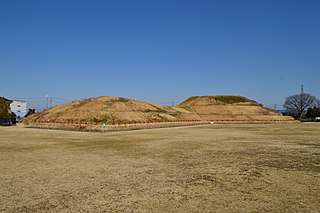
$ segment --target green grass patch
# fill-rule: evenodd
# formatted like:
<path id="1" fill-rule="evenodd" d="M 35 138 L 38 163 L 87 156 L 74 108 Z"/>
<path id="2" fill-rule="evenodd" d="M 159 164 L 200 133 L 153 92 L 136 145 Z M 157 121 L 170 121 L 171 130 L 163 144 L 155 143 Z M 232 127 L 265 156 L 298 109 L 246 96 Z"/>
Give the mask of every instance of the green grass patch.
<path id="1" fill-rule="evenodd" d="M 120 102 L 128 102 L 130 100 L 127 98 L 119 97 L 117 101 Z"/>
<path id="2" fill-rule="evenodd" d="M 193 110 L 191 106 L 179 106 L 179 108 L 181 108 L 191 112 L 193 112 Z"/>
<path id="3" fill-rule="evenodd" d="M 151 111 L 155 112 L 162 113 L 167 113 L 167 111 L 159 107 L 152 104 L 150 104 L 151 106 L 155 108 L 156 109 Z"/>
<path id="4" fill-rule="evenodd" d="M 185 104 L 191 104 L 189 103 L 197 99 L 202 99 L 215 100 L 220 102 L 224 104 L 227 104 L 242 103 L 246 102 L 257 103 L 253 101 L 241 96 L 193 96 L 189 98 L 181 103 L 180 106 L 181 108 L 181 104 L 183 106 Z"/>
<path id="5" fill-rule="evenodd" d="M 123 123 L 128 122 L 127 120 L 119 118 L 117 115 L 110 113 L 108 114 L 103 114 L 98 117 L 94 117 L 93 121 L 96 122 L 100 122 L 109 124 L 116 123 Z"/>
<path id="6" fill-rule="evenodd" d="M 214 99 L 223 103 L 230 104 L 239 103 L 246 102 L 249 100 L 245 98 L 240 96 L 208 96 L 209 99 Z"/>

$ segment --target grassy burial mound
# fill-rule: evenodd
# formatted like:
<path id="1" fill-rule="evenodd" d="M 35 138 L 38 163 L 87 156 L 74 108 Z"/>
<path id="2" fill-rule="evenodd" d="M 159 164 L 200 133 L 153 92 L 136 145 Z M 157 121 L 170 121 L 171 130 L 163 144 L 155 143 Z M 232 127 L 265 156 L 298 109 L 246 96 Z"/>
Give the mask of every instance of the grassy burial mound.
<path id="1" fill-rule="evenodd" d="M 264 107 L 256 102 L 240 96 L 195 96 L 188 99 L 176 107 L 165 106 L 124 98 L 104 96 L 105 97 L 93 98 L 77 101 L 54 107 L 32 115 L 22 120 L 25 125 L 33 127 L 85 130 L 97 130 L 99 131 L 137 129 L 175 126 L 201 124 L 211 121 L 226 123 L 272 123 L 281 122 L 285 123 L 294 121 L 291 117 L 283 116 L 279 113 L 273 110 Z"/>
<path id="2" fill-rule="evenodd" d="M 39 127 L 54 128 L 81 129 L 92 129 L 109 128 L 111 126 L 128 125 L 136 125 L 135 127 L 140 124 L 139 128 L 144 128 L 141 124 L 152 123 L 168 123 L 164 126 L 169 126 L 169 123 L 175 122 L 175 126 L 182 122 L 201 121 L 200 117 L 194 113 L 182 108 L 165 106 L 135 100 L 126 98 L 112 97 L 103 96 L 103 97 L 86 99 L 54 107 L 32 115 L 26 118 L 22 122 L 27 125 Z"/>
<path id="3" fill-rule="evenodd" d="M 286 116 L 282 116 L 281 114 L 274 110 L 266 108 L 254 101 L 241 96 L 193 96 L 183 102 L 178 106 L 195 113 L 202 119 L 204 120 L 235 123 L 262 123 L 285 122 L 292 122 L 293 118 Z"/>

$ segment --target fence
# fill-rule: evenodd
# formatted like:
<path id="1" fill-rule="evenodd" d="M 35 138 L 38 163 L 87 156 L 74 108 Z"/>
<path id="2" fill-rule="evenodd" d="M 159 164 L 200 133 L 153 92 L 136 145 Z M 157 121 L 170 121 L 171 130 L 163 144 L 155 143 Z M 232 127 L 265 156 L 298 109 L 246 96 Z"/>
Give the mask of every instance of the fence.
<path id="1" fill-rule="evenodd" d="M 112 123 L 108 124 L 99 122 L 91 122 L 69 121 L 40 121 L 31 123 L 25 125 L 28 127 L 44 128 L 55 129 L 76 130 L 85 131 L 113 131 L 134 130 L 141 129 L 162 128 L 166 127 L 185 126 L 207 124 L 207 121 L 197 120 L 181 120 L 177 121 L 173 121 L 153 122 L 140 122 L 136 121 L 120 123 Z"/>
<path id="2" fill-rule="evenodd" d="M 177 120 L 173 121 L 151 122 L 140 122 L 136 121 L 120 123 L 115 122 L 110 124 L 98 122 L 73 121 L 69 120 L 70 121 L 59 121 L 39 121 L 28 124 L 27 123 L 27 127 L 31 127 L 51 129 L 75 130 L 82 131 L 116 131 L 133 130 L 142 129 L 163 128 L 168 127 L 187 126 L 209 124 L 272 124 L 279 123 L 286 124 L 295 122 L 297 121 L 268 120 L 252 121 L 228 120 L 230 121 L 220 120 L 213 121 L 199 120 Z"/>

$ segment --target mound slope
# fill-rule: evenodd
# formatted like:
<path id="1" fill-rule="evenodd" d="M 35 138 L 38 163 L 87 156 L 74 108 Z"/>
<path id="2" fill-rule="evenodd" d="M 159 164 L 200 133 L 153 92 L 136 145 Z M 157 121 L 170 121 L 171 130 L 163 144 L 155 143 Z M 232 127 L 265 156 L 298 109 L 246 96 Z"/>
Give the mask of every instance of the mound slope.
<path id="1" fill-rule="evenodd" d="M 239 96 L 194 96 L 189 98 L 180 104 L 179 107 L 186 109 L 197 114 L 201 119 L 205 120 L 230 122 L 234 121 L 235 122 L 278 122 L 293 121 L 293 118 L 286 116 L 282 116 L 279 112 L 264 107 L 256 102 L 245 97 Z"/>
<path id="2" fill-rule="evenodd" d="M 55 122 L 67 121 L 90 122 L 102 122 L 106 124 L 138 122 L 159 122 L 183 120 L 200 120 L 200 117 L 194 113 L 182 108 L 176 107 L 169 107 L 135 100 L 126 98 L 104 96 L 97 98 L 92 98 L 73 102 L 58 106 L 30 116 L 23 120 L 23 123 L 31 123 L 44 121 Z"/>

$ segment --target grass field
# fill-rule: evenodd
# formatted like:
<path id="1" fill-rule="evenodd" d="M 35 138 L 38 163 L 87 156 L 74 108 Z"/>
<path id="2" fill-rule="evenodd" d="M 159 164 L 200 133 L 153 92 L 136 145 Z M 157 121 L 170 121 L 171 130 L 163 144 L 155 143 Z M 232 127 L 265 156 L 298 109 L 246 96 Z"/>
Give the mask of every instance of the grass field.
<path id="1" fill-rule="evenodd" d="M 91 133 L 34 129 L 18 127 L 0 127 L 0 212 L 169 212 L 320 212 L 320 123 L 299 123 L 287 125 L 214 125 L 133 131 L 129 132 Z"/>

